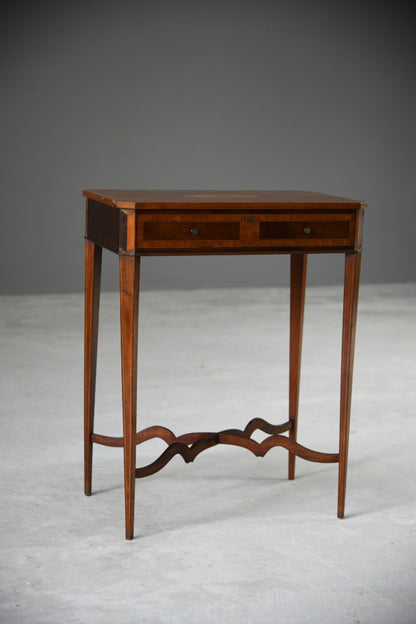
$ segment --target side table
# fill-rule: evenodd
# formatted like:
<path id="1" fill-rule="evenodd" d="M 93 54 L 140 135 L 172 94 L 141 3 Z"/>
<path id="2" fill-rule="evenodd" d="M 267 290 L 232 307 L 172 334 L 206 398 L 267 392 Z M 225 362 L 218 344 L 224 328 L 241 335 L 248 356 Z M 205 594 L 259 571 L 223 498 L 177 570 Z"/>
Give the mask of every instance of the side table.
<path id="1" fill-rule="evenodd" d="M 134 539 L 135 479 L 153 474 L 165 466 L 178 453 L 189 463 L 202 451 L 219 443 L 245 447 L 257 456 L 263 456 L 273 447 L 280 446 L 288 449 L 288 477 L 295 479 L 295 456 L 314 462 L 338 463 L 338 518 L 344 517 L 355 335 L 360 269 L 364 202 L 320 193 L 297 191 L 211 191 L 87 190 L 82 193 L 86 198 L 84 405 L 84 443 L 85 495 L 91 494 L 93 444 L 123 447 L 126 539 Z M 219 432 L 194 432 L 176 437 L 173 432 L 163 426 L 153 426 L 137 432 L 137 360 L 140 256 L 171 255 L 209 255 L 214 254 L 291 254 L 290 292 L 289 414 L 286 422 L 274 426 L 257 416 L 242 430 L 230 429 Z M 344 253 L 345 257 L 340 402 L 339 448 L 334 454 L 308 449 L 297 442 L 297 425 L 307 257 L 311 253 Z M 102 247 L 119 255 L 123 432 L 122 438 L 100 435 L 94 431 L 94 409 Z M 168 446 L 158 459 L 145 467 L 136 467 L 136 445 L 153 438 L 162 438 Z M 269 435 L 260 444 L 250 437 L 256 429 Z"/>

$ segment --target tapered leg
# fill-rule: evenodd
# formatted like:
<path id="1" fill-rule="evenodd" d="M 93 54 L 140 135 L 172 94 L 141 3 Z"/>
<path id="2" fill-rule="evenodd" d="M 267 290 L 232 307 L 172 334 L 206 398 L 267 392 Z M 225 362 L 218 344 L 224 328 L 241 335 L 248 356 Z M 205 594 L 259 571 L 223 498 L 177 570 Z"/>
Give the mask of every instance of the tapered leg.
<path id="1" fill-rule="evenodd" d="M 136 432 L 137 410 L 137 358 L 139 289 L 140 257 L 126 256 L 121 255 L 119 259 L 120 283 L 121 352 L 123 422 L 124 454 L 125 517 L 126 525 L 126 539 L 133 539 L 134 532 L 135 480 L 136 458 Z"/>
<path id="2" fill-rule="evenodd" d="M 357 253 L 347 253 L 345 259 L 344 294 L 341 369 L 340 412 L 339 471 L 338 500 L 338 518 L 344 518 L 347 469 L 351 403 L 353 372 L 355 337 L 361 258 L 361 252 Z"/>
<path id="3" fill-rule="evenodd" d="M 96 377 L 97 347 L 99 312 L 102 248 L 91 241 L 86 240 L 85 249 L 85 305 L 84 328 L 84 491 L 88 497 L 91 493 L 92 469 L 92 459 L 93 445 L 91 440 L 94 424 L 95 391 Z"/>
<path id="4" fill-rule="evenodd" d="M 299 397 L 301 359 L 303 328 L 307 258 L 307 254 L 291 254 L 291 261 L 290 294 L 290 342 L 289 365 L 289 419 L 293 425 L 289 433 L 290 439 L 296 441 L 297 435 L 297 428 Z M 289 452 L 288 476 L 290 480 L 295 478 L 295 461 L 296 457 L 293 452 Z"/>

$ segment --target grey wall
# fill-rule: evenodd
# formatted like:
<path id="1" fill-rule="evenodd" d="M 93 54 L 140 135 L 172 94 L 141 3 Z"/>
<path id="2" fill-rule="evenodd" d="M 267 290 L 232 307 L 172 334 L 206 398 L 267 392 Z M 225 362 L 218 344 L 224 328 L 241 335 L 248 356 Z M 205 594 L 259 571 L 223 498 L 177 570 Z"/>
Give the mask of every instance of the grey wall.
<path id="1" fill-rule="evenodd" d="M 1 235 L 0 292 L 21 293 L 78 291 L 83 288 L 83 188 L 173 188 L 310 189 L 368 200 L 362 280 L 369 282 L 416 281 L 413 253 L 415 233 L 415 35 L 411 3 L 288 1 L 92 1 L 18 2 L 6 2 L 0 43 L 1 83 Z M 287 284 L 287 257 L 265 257 L 147 258 L 143 261 L 142 282 L 144 288 Z M 342 280 L 341 258 L 313 257 L 310 264 L 311 283 L 333 283 Z M 117 288 L 117 257 L 105 253 L 103 287 Z"/>

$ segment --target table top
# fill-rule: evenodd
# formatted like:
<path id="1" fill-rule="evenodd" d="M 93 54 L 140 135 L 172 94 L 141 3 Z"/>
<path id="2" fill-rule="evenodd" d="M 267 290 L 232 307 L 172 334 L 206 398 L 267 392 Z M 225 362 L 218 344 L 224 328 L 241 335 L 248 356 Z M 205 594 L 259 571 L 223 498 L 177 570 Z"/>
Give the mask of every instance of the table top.
<path id="1" fill-rule="evenodd" d="M 365 207 L 366 203 L 359 200 L 309 191 L 283 190 L 141 190 L 96 189 L 94 190 L 84 190 L 83 195 L 87 198 L 122 209 L 138 210 L 171 209 L 177 209 L 183 207 L 202 210 L 209 208 L 210 210 L 221 209 L 226 205 L 227 210 L 240 209 L 261 210 L 272 208 L 292 209 L 297 210 L 302 209 L 339 210 L 358 210 Z"/>

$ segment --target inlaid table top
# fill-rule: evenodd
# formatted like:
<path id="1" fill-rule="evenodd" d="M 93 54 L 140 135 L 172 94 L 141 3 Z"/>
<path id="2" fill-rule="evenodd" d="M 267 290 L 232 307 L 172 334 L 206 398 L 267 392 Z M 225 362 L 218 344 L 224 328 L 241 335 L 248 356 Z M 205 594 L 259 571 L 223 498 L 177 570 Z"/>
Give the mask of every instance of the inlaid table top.
<path id="1" fill-rule="evenodd" d="M 364 207 L 365 203 L 358 200 L 310 191 L 284 190 L 250 190 L 246 191 L 238 190 L 134 190 L 101 189 L 97 190 L 85 190 L 83 193 L 85 197 L 120 208 L 131 209 L 153 209 L 157 207 L 170 208 L 174 209 L 185 204 L 187 207 L 200 208 L 221 208 L 222 204 L 226 204 L 228 209 L 236 209 L 249 207 L 258 209 L 274 207 L 279 208 L 291 208 L 344 209 L 342 208 L 357 209 Z"/>

